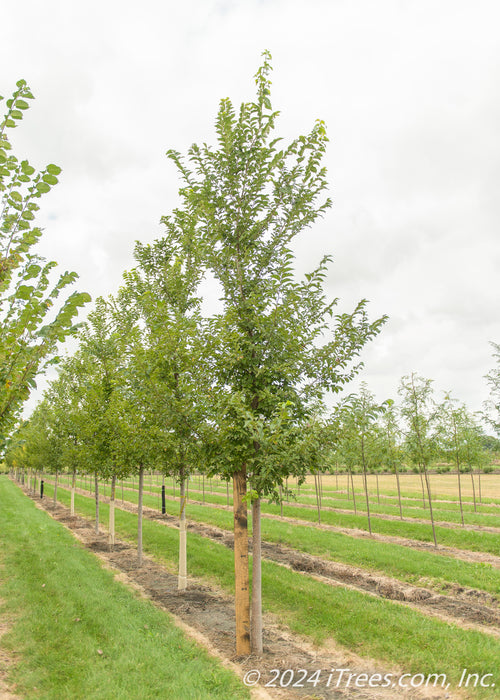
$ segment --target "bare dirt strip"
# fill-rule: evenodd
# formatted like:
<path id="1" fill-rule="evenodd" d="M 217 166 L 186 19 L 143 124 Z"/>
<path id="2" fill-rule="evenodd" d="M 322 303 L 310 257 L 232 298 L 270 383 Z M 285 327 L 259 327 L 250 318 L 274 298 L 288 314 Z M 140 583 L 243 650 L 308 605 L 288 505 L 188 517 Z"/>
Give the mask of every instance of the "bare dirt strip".
<path id="1" fill-rule="evenodd" d="M 136 550 L 123 542 L 117 541 L 112 552 L 109 547 L 107 534 L 96 535 L 93 523 L 79 516 L 71 516 L 67 507 L 37 498 L 35 502 L 68 528 L 89 549 L 117 574 L 119 580 L 132 586 L 161 608 L 173 614 L 175 621 L 181 621 L 183 629 L 214 654 L 236 669 L 242 678 L 246 672 L 258 669 L 261 675 L 261 684 L 253 694 L 254 699 L 267 697 L 288 700 L 338 700 L 348 698 L 363 700 L 395 700 L 403 697 L 409 700 L 426 699 L 445 700 L 465 698 L 457 689 L 436 687 L 407 688 L 403 691 L 394 683 L 388 687 L 345 687 L 343 680 L 337 688 L 339 669 L 350 669 L 350 674 L 366 674 L 369 679 L 377 674 L 383 677 L 389 673 L 394 681 L 405 671 L 397 666 L 389 666 L 354 654 L 330 640 L 320 648 L 316 648 L 309 642 L 294 635 L 271 614 L 264 615 L 264 652 L 263 656 L 234 657 L 235 628 L 234 617 L 234 599 L 199 580 L 190 579 L 188 590 L 183 592 L 177 591 L 177 575 L 148 557 L 144 557 L 142 566 L 138 568 Z M 320 680 L 314 688 L 305 681 L 301 687 L 264 686 L 276 676 L 272 669 L 294 669 L 297 683 L 300 677 L 298 670 L 303 669 L 309 679 L 318 670 Z"/>
<path id="2" fill-rule="evenodd" d="M 411 548 L 451 557 L 468 562 L 483 563 L 488 563 L 495 567 L 500 569 L 500 556 L 485 552 L 460 549 L 438 543 L 437 547 L 430 541 L 422 541 L 395 535 L 383 535 L 375 532 L 370 535 L 368 531 L 357 528 L 342 527 L 300 519 L 296 517 L 282 516 L 276 514 L 262 513 L 262 518 L 273 519 L 298 525 L 317 528 L 347 535 L 351 537 L 395 544 Z M 232 506 L 199 501 L 190 498 L 189 503 L 209 508 L 232 511 Z M 137 513 L 137 507 L 126 502 L 122 502 L 117 498 L 116 505 Z M 77 488 L 76 492 L 87 497 L 94 495 L 87 490 Z M 109 498 L 100 494 L 99 498 L 104 502 L 109 502 Z M 179 501 L 174 497 L 166 494 L 166 499 L 170 501 Z M 144 491 L 145 494 L 157 497 L 157 493 Z M 124 489 L 137 494 L 137 489 Z M 477 526 L 478 531 L 488 530 Z M 67 484 L 59 486 L 68 490 Z M 47 483 L 54 483 L 50 479 L 46 479 Z M 158 514 L 154 509 L 149 508 L 153 513 Z M 430 521 L 422 521 L 426 524 L 430 525 Z M 459 528 L 460 524 L 455 524 L 454 528 Z M 406 522 L 413 522 L 409 518 Z M 353 511 L 348 511 L 351 515 Z"/>
<path id="3" fill-rule="evenodd" d="M 395 535 L 384 535 L 377 533 L 370 535 L 368 531 L 357 528 L 349 528 L 314 522 L 307 520 L 302 520 L 296 517 L 282 516 L 276 514 L 262 513 L 263 518 L 278 520 L 308 527 L 312 527 L 348 535 L 352 537 L 397 544 L 415 549 L 453 557 L 464 561 L 482 563 L 489 563 L 496 568 L 500 568 L 500 556 L 485 552 L 466 550 L 439 544 L 436 548 L 431 541 L 422 541 Z M 196 501 L 191 498 L 188 502 L 194 505 L 223 510 L 232 511 L 232 506 Z M 128 509 L 130 504 L 132 510 L 138 511 L 136 506 L 125 501 L 120 507 Z M 89 498 L 89 491 L 81 489 L 75 490 Z M 166 499 L 170 501 L 179 501 L 175 497 L 167 495 Z M 100 495 L 100 500 L 108 502 L 109 498 Z M 149 495 L 154 496 L 158 494 L 144 491 Z M 488 530 L 477 526 L 479 531 Z M 158 514 L 154 509 L 149 508 L 153 513 Z M 422 521 L 426 524 L 430 525 L 430 521 Z M 460 528 L 459 524 L 455 524 L 455 528 Z M 409 518 L 406 522 L 413 522 Z M 345 511 L 351 514 L 353 511 Z M 136 489 L 131 491 L 137 493 Z"/>
<path id="4" fill-rule="evenodd" d="M 458 527 L 463 530 L 468 531 L 478 531 L 496 533 L 500 535 L 500 527 L 486 525 L 466 524 L 463 527 L 460 522 L 455 522 L 436 520 L 434 522 L 436 526 L 454 529 Z M 330 506 L 322 503 L 321 512 L 326 512 L 330 511 L 348 515 L 367 516 L 367 512 L 363 508 L 363 502 L 356 512 L 351 508 L 343 508 Z M 402 522 L 400 516 L 395 514 L 387 514 L 374 511 L 371 518 Z M 284 506 L 289 505 L 298 508 L 302 508 L 310 510 L 317 510 L 317 504 L 293 502 L 284 502 Z M 410 517 L 403 517 L 403 522 L 410 523 L 428 524 L 430 527 L 430 519 Z M 191 498 L 191 502 L 204 505 L 215 505 L 213 504 L 202 503 Z M 190 488 L 188 492 L 199 494 L 198 490 Z M 365 496 L 360 495 L 360 500 Z M 150 491 L 150 495 L 157 495 L 152 493 Z M 491 514 L 481 514 L 485 516 Z M 460 513 L 456 512 L 457 516 Z"/>
<path id="5" fill-rule="evenodd" d="M 377 596 L 407 604 L 427 614 L 433 615 L 468 628 L 472 628 L 500 637 L 500 603 L 498 599 L 484 591 L 462 587 L 457 584 L 450 585 L 448 594 L 444 595 L 433 592 L 426 588 L 417 587 L 378 573 L 371 573 L 360 567 L 328 561 L 320 557 L 301 552 L 280 544 L 262 542 L 262 557 L 297 571 L 319 577 L 327 583 L 341 585 Z M 233 533 L 213 526 L 195 522 L 189 522 L 189 529 L 203 536 L 223 544 L 232 549 L 234 545 Z M 169 515 L 160 515 L 152 509 L 144 508 L 144 517 L 167 524 L 172 527 L 178 527 L 177 518 Z M 125 504 L 124 509 L 137 514 L 137 508 L 132 504 Z"/>
<path id="6" fill-rule="evenodd" d="M 404 604 L 417 609 L 421 612 L 467 628 L 473 628 L 500 638 L 500 598 L 482 590 L 464 587 L 457 583 L 441 585 L 441 590 L 446 590 L 446 595 L 433 589 L 433 585 L 430 580 L 426 587 L 412 585 L 382 574 L 368 571 L 360 567 L 326 560 L 321 557 L 305 553 L 280 544 L 262 542 L 262 556 L 296 571 L 317 577 L 329 584 L 344 586 Z M 233 533 L 211 525 L 190 521 L 188 529 L 220 543 L 231 549 L 234 545 Z M 177 528 L 179 519 L 168 514 L 162 515 L 152 508 L 143 507 L 143 517 Z M 137 506 L 125 501 L 122 505 L 117 501 L 117 506 L 137 515 Z M 473 555 L 473 560 L 485 561 L 483 553 L 457 551 L 461 554 Z M 435 553 L 435 547 L 430 545 L 424 548 Z M 444 553 L 455 552 L 452 548 L 446 548 Z M 500 567 L 500 558 L 496 557 L 496 565 Z M 296 519 L 284 519 L 297 523 Z M 388 540 L 385 536 L 378 539 Z M 350 535 L 351 531 L 347 529 L 346 533 Z M 369 535 L 360 531 L 365 536 Z"/>

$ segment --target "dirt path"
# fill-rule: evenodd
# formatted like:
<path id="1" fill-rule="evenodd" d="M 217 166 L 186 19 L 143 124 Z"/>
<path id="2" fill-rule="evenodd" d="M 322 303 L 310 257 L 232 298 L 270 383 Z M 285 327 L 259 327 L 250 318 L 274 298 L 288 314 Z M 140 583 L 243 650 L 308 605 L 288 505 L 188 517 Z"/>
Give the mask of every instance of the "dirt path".
<path id="1" fill-rule="evenodd" d="M 500 637 L 500 603 L 498 599 L 484 591 L 464 587 L 457 584 L 449 584 L 449 594 L 445 595 L 432 592 L 427 588 L 418 587 L 406 584 L 394 578 L 369 572 L 362 568 L 336 562 L 331 562 L 320 557 L 308 554 L 280 544 L 262 542 L 262 557 L 284 565 L 294 570 L 316 575 L 333 582 L 389 599 L 409 603 L 426 614 L 434 614 L 453 622 L 462 621 L 467 627 L 472 626 L 482 631 Z M 229 548 L 233 548 L 233 534 L 219 528 L 190 520 L 189 529 L 201 535 L 222 543 Z M 178 526 L 177 518 L 169 515 L 160 515 L 152 509 L 144 508 L 144 516 L 155 521 L 167 523 L 174 528 Z M 126 504 L 125 510 L 136 513 L 138 509 L 132 504 Z"/>
<path id="2" fill-rule="evenodd" d="M 407 584 L 388 576 L 367 571 L 363 568 L 326 560 L 318 556 L 310 555 L 280 544 L 262 542 L 262 557 L 297 571 L 315 576 L 332 585 L 341 585 L 370 594 L 406 604 L 422 612 L 468 628 L 473 628 L 500 638 L 500 603 L 498 599 L 484 591 L 462 587 L 457 584 L 449 584 L 449 593 L 445 595 L 433 592 L 428 589 Z M 223 544 L 229 548 L 233 549 L 233 534 L 229 532 L 213 526 L 191 521 L 188 526 L 190 530 Z M 177 518 L 167 515 L 160 515 L 151 509 L 144 509 L 144 516 L 155 521 L 165 523 L 173 527 L 178 527 Z M 131 504 L 127 504 L 126 510 L 136 513 L 137 509 Z"/>
<path id="3" fill-rule="evenodd" d="M 496 533 L 500 535 L 500 527 L 486 525 L 466 524 L 463 527 L 459 521 L 455 522 L 435 520 L 435 525 L 442 527 L 454 529 L 459 528 L 466 531 L 476 531 Z M 322 505 L 321 512 L 334 512 L 349 515 L 368 516 L 363 507 L 357 509 L 357 513 L 351 508 L 342 508 L 325 505 Z M 397 521 L 401 522 L 400 516 L 373 511 L 371 517 L 391 521 Z M 403 522 L 425 524 L 431 525 L 430 519 L 409 517 L 404 517 Z M 289 505 L 310 510 L 317 510 L 317 504 L 300 503 L 296 502 L 290 504 L 284 503 L 284 506 Z M 229 506 L 221 506 L 217 504 L 203 503 L 190 498 L 191 503 L 199 505 L 211 506 L 227 508 Z M 198 490 L 190 488 L 190 493 L 200 493 Z M 482 514 L 485 515 L 493 515 L 493 517 L 499 517 L 493 514 Z M 150 495 L 158 495 L 149 492 Z M 268 514 L 261 513 L 263 516 Z"/>
<path id="4" fill-rule="evenodd" d="M 324 524 L 313 523 L 307 520 L 302 520 L 292 517 L 261 513 L 263 518 L 274 519 L 308 527 L 313 527 L 347 535 L 351 537 L 395 544 L 436 554 L 451 557 L 468 562 L 481 563 L 488 563 L 495 567 L 500 569 L 500 556 L 484 552 L 478 552 L 470 550 L 465 550 L 440 544 L 436 547 L 431 543 L 395 535 L 384 535 L 377 533 L 370 535 L 367 531 L 356 528 L 349 528 Z M 189 503 L 215 509 L 232 510 L 231 506 L 195 501 L 191 499 Z M 86 490 L 76 488 L 76 492 L 88 497 L 92 495 Z M 108 498 L 100 494 L 100 501 L 109 502 Z M 166 495 L 167 500 L 172 501 L 179 500 L 171 496 Z M 119 507 L 128 508 L 127 501 Z M 155 496 L 156 494 L 144 491 L 149 495 Z M 121 499 L 117 498 L 115 503 L 121 503 Z M 157 510 L 148 508 L 157 515 Z M 67 490 L 68 486 L 60 486 Z"/>
<path id="5" fill-rule="evenodd" d="M 347 535 L 354 538 L 375 540 L 381 542 L 391 543 L 440 555 L 453 557 L 464 561 L 489 563 L 496 568 L 500 568 L 500 556 L 495 555 L 487 552 L 478 552 L 470 550 L 464 550 L 457 548 L 439 544 L 436 548 L 432 542 L 425 542 L 395 535 L 384 535 L 377 533 L 370 535 L 368 531 L 355 528 L 346 528 L 325 524 L 311 523 L 310 521 L 287 517 L 282 518 L 277 515 L 265 514 L 263 517 L 280 520 L 284 522 L 289 522 L 308 527 L 314 526 L 314 527 Z"/>
<path id="6" fill-rule="evenodd" d="M 262 557 L 299 572 L 314 576 L 331 585 L 339 585 L 404 604 L 421 612 L 461 626 L 470 629 L 474 629 L 500 638 L 500 602 L 498 598 L 482 590 L 467 588 L 458 584 L 448 584 L 446 595 L 426 587 L 420 587 L 402 582 L 395 578 L 378 573 L 373 573 L 360 567 L 326 560 L 321 557 L 308 554 L 280 544 L 262 542 Z M 203 536 L 223 544 L 229 548 L 233 549 L 233 533 L 211 525 L 190 521 L 189 529 Z M 170 515 L 161 515 L 155 510 L 144 506 L 143 511 L 144 517 L 177 528 L 179 519 Z M 129 502 L 117 506 L 137 515 L 137 506 Z"/>
<path id="7" fill-rule="evenodd" d="M 74 532 L 76 536 L 107 565 L 118 571 L 117 578 L 134 586 L 163 609 L 174 614 L 188 629 L 192 629 L 208 649 L 229 663 L 235 663 L 241 677 L 250 671 L 258 669 L 261 675 L 261 683 L 270 682 L 275 675 L 272 669 L 294 669 L 296 674 L 303 668 L 309 678 L 318 671 L 320 680 L 313 690 L 310 685 L 292 688 L 266 687 L 268 697 L 286 700 L 325 700 L 351 698 L 362 700 L 395 700 L 403 695 L 397 686 L 355 688 L 342 682 L 336 687 L 340 669 L 349 669 L 351 674 L 366 674 L 369 678 L 376 674 L 390 674 L 394 681 L 404 671 L 397 667 L 383 667 L 381 663 L 357 656 L 330 640 L 324 647 L 317 649 L 306 641 L 294 636 L 271 615 L 264 615 L 264 655 L 234 658 L 234 599 L 196 579 L 190 579 L 188 590 L 182 593 L 177 592 L 177 575 L 145 556 L 144 565 L 138 569 L 136 550 L 121 542 L 117 542 L 113 551 L 109 551 L 106 534 L 96 535 L 91 522 L 79 516 L 70 516 L 67 508 L 44 500 L 43 506 L 52 516 Z M 430 687 L 404 690 L 404 697 L 413 700 L 425 698 L 439 700 L 465 697 L 455 690 Z M 255 698 L 266 696 L 258 693 Z M 36 498 L 37 505 L 43 505 Z"/>

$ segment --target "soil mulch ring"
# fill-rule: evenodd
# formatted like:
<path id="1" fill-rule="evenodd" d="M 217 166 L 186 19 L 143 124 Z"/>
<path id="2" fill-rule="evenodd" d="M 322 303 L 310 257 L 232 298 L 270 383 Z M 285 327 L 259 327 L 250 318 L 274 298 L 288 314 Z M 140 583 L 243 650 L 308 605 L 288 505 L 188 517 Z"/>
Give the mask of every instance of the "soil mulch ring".
<path id="1" fill-rule="evenodd" d="M 392 674 L 394 681 L 404 671 L 400 668 L 357 656 L 331 640 L 320 648 L 316 648 L 309 642 L 294 635 L 272 615 L 264 614 L 264 652 L 262 656 L 235 657 L 234 650 L 235 631 L 234 612 L 234 599 L 198 580 L 189 579 L 189 589 L 181 594 L 177 589 L 177 575 L 144 555 L 142 567 L 138 567 L 136 550 L 123 542 L 117 540 L 112 551 L 109 546 L 107 534 L 96 535 L 92 522 L 79 516 L 70 516 L 66 507 L 36 498 L 36 503 L 72 531 L 79 540 L 108 566 L 118 571 L 117 578 L 135 588 L 161 608 L 173 614 L 184 630 L 214 654 L 233 667 L 241 678 L 249 671 L 258 669 L 261 677 L 260 685 L 254 689 L 253 698 L 276 698 L 282 700 L 325 700 L 356 697 L 360 700 L 371 700 L 401 698 L 401 689 L 397 687 L 354 688 L 354 679 L 348 688 L 344 682 L 334 688 L 340 674 L 333 669 L 350 669 L 349 673 L 366 674 L 369 678 L 375 674 Z M 272 669 L 294 669 L 294 682 L 298 682 L 304 675 L 299 670 L 307 671 L 306 679 L 319 670 L 319 683 L 313 688 L 305 681 L 303 687 L 279 688 L 280 675 L 274 687 L 265 687 L 277 674 Z M 445 699 L 464 697 L 459 692 L 430 687 L 404 690 L 404 697 L 410 699 L 424 698 Z M 282 675 L 283 683 L 288 682 L 289 676 Z M 326 684 L 330 676 L 330 688 Z"/>

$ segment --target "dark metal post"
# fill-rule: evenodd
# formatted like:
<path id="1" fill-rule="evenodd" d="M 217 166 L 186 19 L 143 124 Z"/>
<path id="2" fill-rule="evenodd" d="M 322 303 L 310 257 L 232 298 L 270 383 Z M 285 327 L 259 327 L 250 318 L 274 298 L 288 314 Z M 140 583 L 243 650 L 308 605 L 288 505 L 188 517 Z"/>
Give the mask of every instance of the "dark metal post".
<path id="1" fill-rule="evenodd" d="M 42 479 L 40 483 L 40 498 L 43 498 L 44 488 L 44 480 Z"/>
<path id="2" fill-rule="evenodd" d="M 162 514 L 165 514 L 166 512 L 165 490 L 165 485 L 162 485 L 161 493 L 162 499 Z"/>

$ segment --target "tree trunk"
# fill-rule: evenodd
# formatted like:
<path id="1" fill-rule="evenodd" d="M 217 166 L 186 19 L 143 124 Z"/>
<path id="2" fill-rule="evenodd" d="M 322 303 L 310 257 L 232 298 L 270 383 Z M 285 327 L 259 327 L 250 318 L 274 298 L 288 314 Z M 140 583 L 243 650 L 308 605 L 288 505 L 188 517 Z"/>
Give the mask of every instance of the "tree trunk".
<path id="1" fill-rule="evenodd" d="M 461 484 L 460 463 L 460 458 L 458 438 L 458 434 L 456 420 L 453 414 L 453 426 L 454 436 L 455 454 L 457 469 L 459 499 L 461 518 L 461 523 L 463 528 L 465 524 L 464 521 Z"/>
<path id="2" fill-rule="evenodd" d="M 138 506 L 138 544 L 137 548 L 138 560 L 138 566 L 142 566 L 143 546 L 143 492 L 144 470 L 142 464 L 139 469 L 139 483 Z"/>
<path id="3" fill-rule="evenodd" d="M 422 473 L 422 466 L 419 462 L 418 468 L 421 481 L 422 494 L 423 506 L 424 510 L 426 508 L 425 493 L 424 485 L 424 481 Z"/>
<path id="4" fill-rule="evenodd" d="M 57 496 L 58 476 L 58 470 L 56 470 L 55 473 L 54 489 L 53 500 L 54 504 L 58 503 L 57 502 Z"/>
<path id="5" fill-rule="evenodd" d="M 241 469 L 233 474 L 233 502 L 234 524 L 234 552 L 235 574 L 235 606 L 236 628 L 236 655 L 241 656 L 250 654 L 250 609 L 249 586 L 248 549 L 247 506 L 244 500 L 246 493 L 246 464 Z"/>
<path id="6" fill-rule="evenodd" d="M 401 495 L 400 482 L 399 477 L 399 473 L 397 467 L 398 466 L 395 466 L 395 470 L 397 485 L 398 494 L 398 498 L 400 514 L 400 519 L 403 520 L 402 508 Z"/>
<path id="7" fill-rule="evenodd" d="M 321 501 L 319 487 L 318 482 L 318 478 L 316 473 L 314 473 L 314 480 L 316 496 L 317 503 L 318 519 L 318 524 L 321 524 Z"/>
<path id="8" fill-rule="evenodd" d="M 94 483 L 95 491 L 95 529 L 96 533 L 99 533 L 99 497 L 98 476 L 96 471 L 95 473 L 95 479 Z"/>
<path id="9" fill-rule="evenodd" d="M 367 513 L 367 517 L 369 530 L 369 534 L 372 535 L 371 520 L 368 491 L 367 476 L 366 467 L 363 463 L 363 477 L 365 494 Z"/>
<path id="10" fill-rule="evenodd" d="M 253 654 L 263 654 L 262 626 L 262 596 L 261 585 L 262 581 L 261 572 L 261 515 L 260 498 L 256 498 L 252 503 L 252 604 L 251 627 L 251 650 Z"/>
<path id="11" fill-rule="evenodd" d="M 186 486 L 187 478 L 186 478 L 183 466 L 180 470 L 180 503 L 179 526 L 179 558 L 178 581 L 178 590 L 185 590 L 187 587 L 187 542 L 186 519 L 186 507 L 187 497 Z"/>
<path id="12" fill-rule="evenodd" d="M 76 478 L 76 469 L 73 469 L 72 478 L 71 491 L 70 516 L 74 516 L 75 512 L 75 500 Z"/>
<path id="13" fill-rule="evenodd" d="M 367 515 L 369 531 L 369 534 L 372 535 L 371 520 L 370 510 L 369 503 L 368 486 L 367 477 L 367 470 L 366 466 L 365 453 L 364 439 L 362 436 L 361 445 L 361 452 L 362 460 L 363 476 L 365 495 L 366 501 Z"/>
<path id="14" fill-rule="evenodd" d="M 353 474 L 351 469 L 349 469 L 349 471 L 351 482 L 351 488 L 353 500 L 353 505 L 355 514 L 357 514 L 357 509 L 355 496 L 354 483 L 353 478 Z"/>
<path id="15" fill-rule="evenodd" d="M 115 543 L 115 499 L 116 481 L 116 477 L 113 473 L 111 481 L 111 488 L 109 508 L 109 544 L 112 549 Z"/>
<path id="16" fill-rule="evenodd" d="M 457 463 L 457 471 L 458 485 L 459 499 L 461 518 L 461 522 L 463 528 L 465 526 L 464 519 L 463 507 L 462 498 L 461 481 L 460 466 L 460 462 L 458 456 L 457 457 L 456 461 Z"/>
<path id="17" fill-rule="evenodd" d="M 427 488 L 429 504 L 430 513 L 432 529 L 434 542 L 435 547 L 437 547 L 437 543 L 433 513 L 432 505 L 431 492 L 430 483 L 428 474 L 425 463 L 423 466 L 424 468 L 425 479 Z"/>
<path id="18" fill-rule="evenodd" d="M 469 465 L 471 469 L 470 474 L 472 483 L 473 497 L 474 507 L 474 511 L 477 512 L 476 495 L 474 478 L 473 473 L 473 469 L 471 465 Z"/>

